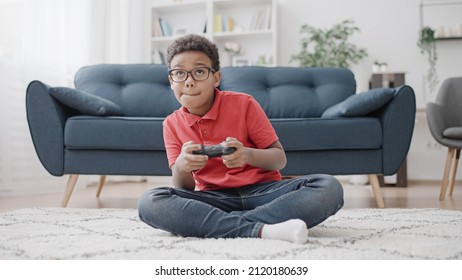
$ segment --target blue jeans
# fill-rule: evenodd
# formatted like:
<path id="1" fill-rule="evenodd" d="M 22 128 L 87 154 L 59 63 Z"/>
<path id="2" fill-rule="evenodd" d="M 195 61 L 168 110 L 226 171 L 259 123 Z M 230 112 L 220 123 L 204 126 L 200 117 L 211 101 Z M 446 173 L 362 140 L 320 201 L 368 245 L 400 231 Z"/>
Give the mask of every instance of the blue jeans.
<path id="1" fill-rule="evenodd" d="M 138 207 L 140 219 L 152 227 L 170 232 L 176 235 L 195 237 L 230 238 L 243 237 L 258 237 L 263 225 L 279 223 L 292 219 L 300 219 L 306 222 L 308 228 L 314 227 L 338 211 L 343 205 L 343 190 L 341 184 L 331 175 L 310 175 L 302 177 L 274 182 L 262 183 L 239 188 L 210 191 L 195 191 L 183 189 L 165 187 L 152 189 L 144 193 L 139 200 Z"/>

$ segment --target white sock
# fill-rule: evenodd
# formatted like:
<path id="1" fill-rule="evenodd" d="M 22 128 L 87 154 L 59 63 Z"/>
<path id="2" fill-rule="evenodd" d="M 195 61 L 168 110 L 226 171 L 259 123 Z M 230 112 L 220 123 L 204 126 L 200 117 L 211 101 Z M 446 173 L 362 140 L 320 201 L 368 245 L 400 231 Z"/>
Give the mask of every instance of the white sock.
<path id="1" fill-rule="evenodd" d="M 307 242 L 308 232 L 307 226 L 305 222 L 299 219 L 293 219 L 277 224 L 266 224 L 262 227 L 261 234 L 261 238 L 266 239 L 272 239 L 283 240 L 295 243 L 303 244 Z"/>

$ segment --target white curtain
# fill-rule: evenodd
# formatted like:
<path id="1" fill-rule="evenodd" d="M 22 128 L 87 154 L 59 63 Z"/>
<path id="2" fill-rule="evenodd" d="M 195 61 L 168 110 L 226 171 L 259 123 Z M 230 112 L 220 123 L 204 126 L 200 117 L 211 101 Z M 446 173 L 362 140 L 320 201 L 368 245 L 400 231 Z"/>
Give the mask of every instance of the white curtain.
<path id="1" fill-rule="evenodd" d="M 146 44 L 148 36 L 147 13 L 145 10 L 146 5 L 144 0 L 92 0 L 91 3 L 91 28 L 90 52 L 89 57 L 92 62 L 97 63 L 142 63 L 148 61 L 147 57 L 149 46 Z"/>
<path id="2" fill-rule="evenodd" d="M 73 86 L 73 78 L 75 73 L 81 66 L 102 63 L 140 63 L 145 61 L 146 41 L 145 37 L 144 0 L 0 0 L 0 195 L 13 195 L 25 193 L 40 193 L 54 191 L 62 191 L 66 178 L 55 178 L 48 174 L 41 165 L 34 151 L 27 124 L 25 106 L 25 90 L 30 81 L 39 80 L 52 86 Z M 79 184 L 86 184 L 85 180 Z"/>

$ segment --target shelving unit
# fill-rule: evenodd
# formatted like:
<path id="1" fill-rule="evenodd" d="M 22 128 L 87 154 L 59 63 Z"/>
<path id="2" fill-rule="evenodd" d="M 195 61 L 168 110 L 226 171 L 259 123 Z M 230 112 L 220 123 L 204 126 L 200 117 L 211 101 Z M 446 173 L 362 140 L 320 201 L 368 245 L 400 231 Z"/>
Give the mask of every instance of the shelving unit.
<path id="1" fill-rule="evenodd" d="M 458 36 L 460 37 L 445 37 L 437 38 L 438 41 L 448 41 L 457 40 L 461 40 L 462 38 L 462 36 Z"/>
<path id="2" fill-rule="evenodd" d="M 454 1 L 422 1 L 420 5 L 420 26 L 425 27 L 427 26 L 435 30 L 436 34 L 437 40 L 443 41 L 458 40 L 462 39 L 462 1 L 452 0 Z"/>
<path id="3" fill-rule="evenodd" d="M 151 25 L 148 36 L 150 45 L 147 61 L 153 63 L 160 63 L 160 57 L 165 54 L 168 47 L 177 37 L 192 33 L 204 35 L 216 44 L 219 49 L 222 66 L 231 66 L 237 58 L 246 65 L 274 66 L 278 64 L 277 59 L 277 4 L 275 0 L 165 0 L 150 0 L 147 7 L 148 17 Z M 229 42 L 240 44 L 241 52 L 232 59 L 224 50 L 224 45 Z M 166 35 L 159 31 L 159 18 L 167 24 L 170 30 Z M 222 24 L 218 24 L 218 19 L 222 19 Z"/>

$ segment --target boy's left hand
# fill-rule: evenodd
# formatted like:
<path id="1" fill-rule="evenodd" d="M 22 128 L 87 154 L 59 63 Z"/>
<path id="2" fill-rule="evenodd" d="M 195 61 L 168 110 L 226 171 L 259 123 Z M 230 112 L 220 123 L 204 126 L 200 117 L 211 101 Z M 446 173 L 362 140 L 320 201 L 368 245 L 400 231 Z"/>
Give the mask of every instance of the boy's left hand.
<path id="1" fill-rule="evenodd" d="M 231 137 L 227 137 L 225 142 L 221 143 L 225 147 L 232 147 L 237 148 L 235 152 L 231 154 L 222 156 L 223 164 L 227 166 L 225 167 L 232 168 L 236 168 L 244 166 L 247 162 L 248 161 L 247 148 L 239 141 L 235 138 Z"/>

